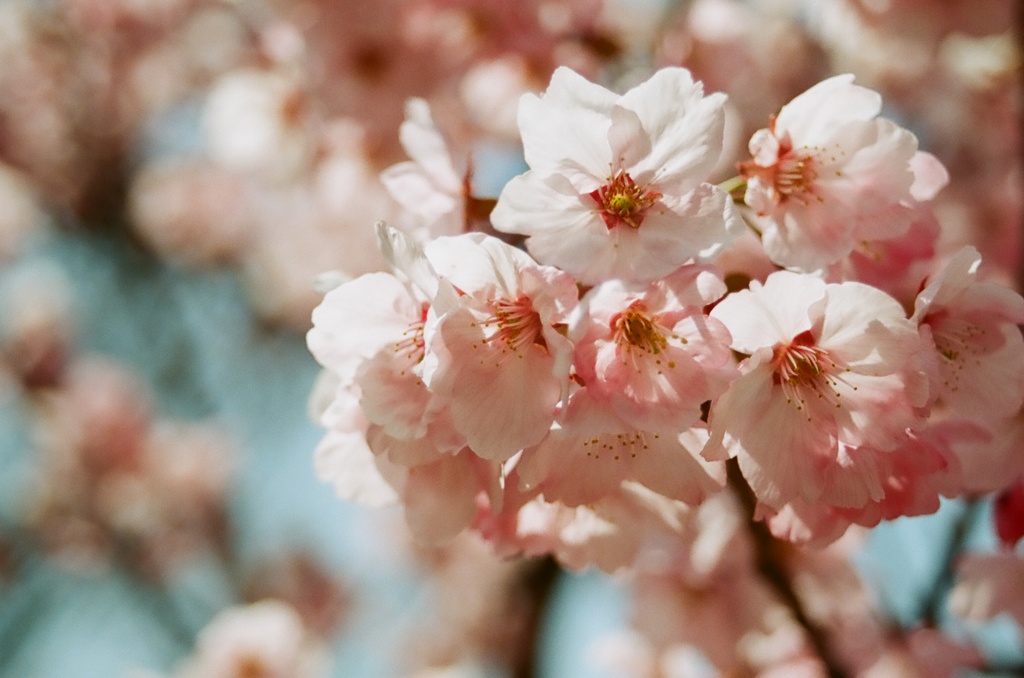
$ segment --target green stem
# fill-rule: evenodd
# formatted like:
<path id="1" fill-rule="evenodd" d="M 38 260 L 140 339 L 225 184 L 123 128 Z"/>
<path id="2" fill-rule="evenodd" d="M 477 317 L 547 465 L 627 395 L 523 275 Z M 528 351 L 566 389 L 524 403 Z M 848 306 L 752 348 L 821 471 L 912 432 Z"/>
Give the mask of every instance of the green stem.
<path id="1" fill-rule="evenodd" d="M 745 189 L 746 191 L 746 179 L 741 175 L 737 175 L 718 184 L 717 187 L 730 194 L 734 201 L 738 203 L 743 204 Z"/>

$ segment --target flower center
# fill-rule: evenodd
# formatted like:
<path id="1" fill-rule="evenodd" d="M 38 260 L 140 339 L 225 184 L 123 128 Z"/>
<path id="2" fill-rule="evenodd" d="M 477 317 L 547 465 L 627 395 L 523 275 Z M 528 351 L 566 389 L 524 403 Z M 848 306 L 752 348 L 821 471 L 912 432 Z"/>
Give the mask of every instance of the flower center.
<path id="1" fill-rule="evenodd" d="M 780 140 L 777 159 L 771 166 L 765 166 L 751 160 L 739 164 L 740 174 L 748 180 L 756 176 L 771 188 L 772 199 L 777 204 L 781 204 L 791 199 L 806 205 L 812 200 L 823 203 L 823 198 L 816 193 L 816 182 L 819 177 L 819 164 L 818 154 L 824 151 L 820 147 L 793 149 L 789 138 Z"/>
<path id="2" fill-rule="evenodd" d="M 658 192 L 638 186 L 628 173 L 620 170 L 608 183 L 589 194 L 598 205 L 602 218 L 609 229 L 625 224 L 631 228 L 638 229 L 642 223 L 647 212 L 662 195 Z"/>
<path id="3" fill-rule="evenodd" d="M 807 195 L 813 194 L 813 184 L 818 175 L 813 156 L 792 153 L 780 159 L 775 167 L 774 184 L 780 202 L 790 198 L 806 203 Z"/>
<path id="4" fill-rule="evenodd" d="M 640 300 L 635 300 L 623 311 L 613 316 L 610 322 L 610 326 L 613 333 L 613 339 L 617 345 L 624 348 L 635 347 L 655 355 L 666 349 L 668 345 L 665 328 L 660 325 L 647 311 L 645 304 Z"/>
<path id="5" fill-rule="evenodd" d="M 773 383 L 782 387 L 788 402 L 796 405 L 797 411 L 803 411 L 807 405 L 807 397 L 812 394 L 819 399 L 824 399 L 834 404 L 837 409 L 841 407 L 841 393 L 836 389 L 842 378 L 836 375 L 845 369 L 835 362 L 827 351 L 815 345 L 814 337 L 808 330 L 795 337 L 789 345 L 780 345 L 775 348 L 772 360 L 773 371 Z"/>
<path id="6" fill-rule="evenodd" d="M 514 300 L 506 299 L 498 299 L 492 303 L 494 314 L 486 320 L 484 324 L 496 326 L 496 331 L 489 337 L 489 341 L 502 341 L 511 351 L 517 351 L 524 346 L 537 345 L 546 349 L 546 343 L 542 333 L 543 326 L 539 315 L 534 309 L 530 297 L 522 296 Z"/>

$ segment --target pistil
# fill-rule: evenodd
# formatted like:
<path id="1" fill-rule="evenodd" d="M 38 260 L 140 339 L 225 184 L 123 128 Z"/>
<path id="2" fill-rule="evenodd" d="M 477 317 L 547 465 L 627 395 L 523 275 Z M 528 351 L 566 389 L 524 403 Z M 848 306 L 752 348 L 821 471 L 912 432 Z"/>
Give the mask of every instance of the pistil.
<path id="1" fill-rule="evenodd" d="M 608 183 L 589 194 L 597 203 L 602 217 L 608 229 L 625 225 L 635 230 L 640 227 L 648 211 L 661 197 L 660 193 L 637 185 L 628 173 L 620 170 L 615 176 L 609 179 Z"/>

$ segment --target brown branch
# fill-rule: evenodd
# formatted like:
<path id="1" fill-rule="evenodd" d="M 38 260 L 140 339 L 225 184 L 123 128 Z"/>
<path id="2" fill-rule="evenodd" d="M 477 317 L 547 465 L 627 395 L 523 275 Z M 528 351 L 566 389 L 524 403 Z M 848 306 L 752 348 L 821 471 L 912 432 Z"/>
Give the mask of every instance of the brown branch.
<path id="1" fill-rule="evenodd" d="M 800 599 L 793 588 L 790 575 L 786 567 L 786 545 L 773 537 L 765 524 L 754 519 L 757 500 L 753 492 L 742 475 L 737 461 L 734 457 L 727 462 L 729 485 L 740 500 L 749 518 L 748 526 L 754 542 L 757 571 L 790 609 L 795 619 L 805 631 L 812 647 L 825 666 L 829 678 L 846 678 L 845 672 L 840 668 L 841 662 L 835 657 L 824 630 L 809 618 Z"/>
<path id="2" fill-rule="evenodd" d="M 543 630 L 543 622 L 553 588 L 561 569 L 553 557 L 548 557 L 537 559 L 528 564 L 520 579 L 520 584 L 523 591 L 530 599 L 523 645 L 519 654 L 510 658 L 512 665 L 510 669 L 512 678 L 535 678 L 539 675 L 537 650 L 539 643 L 540 634 Z"/>

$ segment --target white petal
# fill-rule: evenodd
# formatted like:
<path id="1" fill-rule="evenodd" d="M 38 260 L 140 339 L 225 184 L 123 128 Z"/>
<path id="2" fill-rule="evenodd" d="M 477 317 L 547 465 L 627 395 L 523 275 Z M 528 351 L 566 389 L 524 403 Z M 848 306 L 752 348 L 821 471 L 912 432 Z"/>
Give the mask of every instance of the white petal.
<path id="1" fill-rule="evenodd" d="M 874 91 L 853 84 L 854 76 L 849 73 L 824 80 L 795 98 L 781 109 L 775 121 L 775 133 L 780 136 L 788 132 L 792 137 L 795 145 L 823 145 L 830 140 L 839 126 L 850 121 L 869 120 L 877 116 L 881 109 L 881 96 Z"/>
<path id="2" fill-rule="evenodd" d="M 911 193 L 914 199 L 922 202 L 931 200 L 949 183 L 950 177 L 949 172 L 938 158 L 928 152 L 918 151 L 913 157 L 910 162 L 911 169 L 914 175 L 914 182 L 911 188 Z"/>
<path id="3" fill-rule="evenodd" d="M 547 173 L 554 171 L 570 159 L 584 171 L 596 177 L 605 177 L 610 170 L 612 158 L 607 136 L 610 123 L 609 112 L 618 96 L 604 88 L 590 82 L 567 68 L 558 68 L 554 74 L 548 89 L 541 98 L 528 93 L 520 99 L 518 121 L 523 143 L 525 160 L 531 169 Z"/>
<path id="4" fill-rule="evenodd" d="M 437 218 L 455 210 L 460 206 L 453 193 L 442 191 L 422 170 L 415 162 L 402 162 L 388 168 L 381 173 L 380 178 L 388 192 L 400 205 L 410 212 L 430 218 Z"/>
<path id="5" fill-rule="evenodd" d="M 529 235 L 526 245 L 530 253 L 540 263 L 558 267 L 585 282 L 597 282 L 605 278 L 614 258 L 614 246 L 608 229 L 598 213 L 596 203 L 588 196 L 581 196 L 567 179 L 559 175 L 542 177 L 532 171 L 515 178 L 506 185 L 491 216 L 496 230 Z"/>
<path id="6" fill-rule="evenodd" d="M 399 138 L 403 147 L 415 164 L 422 168 L 423 173 L 436 185 L 451 193 L 458 193 L 461 189 L 461 179 L 453 166 L 448 148 L 433 119 L 427 102 L 419 98 L 411 98 L 406 103 L 405 111 L 406 119 L 399 127 Z"/>
<path id="7" fill-rule="evenodd" d="M 420 304 L 414 299 L 406 285 L 390 274 L 382 273 L 370 273 L 341 285 L 328 293 L 312 313 L 313 328 L 307 333 L 307 346 L 320 363 L 343 376 L 349 375 L 360 361 L 370 358 L 383 348 L 398 340 L 412 321 L 417 320 L 420 314 Z"/>
<path id="8" fill-rule="evenodd" d="M 437 292 L 437 274 L 431 266 L 425 255 L 422 247 L 412 239 L 383 221 L 379 221 L 375 226 L 376 230 L 378 246 L 383 255 L 395 270 L 400 271 L 431 300 Z"/>
<path id="9" fill-rule="evenodd" d="M 828 284 L 827 289 L 828 302 L 819 336 L 819 345 L 830 350 L 842 351 L 844 359 L 849 361 L 864 360 L 871 352 L 878 358 L 885 358 L 877 352 L 891 353 L 898 350 L 898 356 L 893 357 L 892 371 L 898 369 L 907 355 L 924 348 L 919 342 L 913 324 L 908 320 L 901 304 L 888 294 L 872 286 L 852 281 L 839 284 Z M 903 344 L 907 347 L 899 351 L 895 346 L 888 350 L 881 342 Z M 885 326 L 876 330 L 873 337 L 865 337 L 871 327 L 880 324 Z"/>
<path id="10" fill-rule="evenodd" d="M 810 330 L 813 324 L 812 313 L 820 312 L 820 308 L 826 296 L 826 283 L 815 276 L 779 271 L 769 276 L 763 285 L 752 284 L 750 289 L 740 291 L 725 297 L 711 312 L 711 316 L 721 321 L 728 329 L 733 338 L 732 348 L 742 353 L 753 354 L 758 348 L 769 348 L 781 343 L 787 343 L 800 333 Z"/>
<path id="11" fill-rule="evenodd" d="M 426 245 L 426 254 L 437 273 L 463 293 L 470 293 L 496 286 L 504 297 L 513 298 L 518 296 L 520 287 L 519 272 L 524 268 L 536 266 L 536 262 L 524 252 L 494 237 L 479 233 L 469 233 L 461 235 L 437 238 Z"/>
<path id="12" fill-rule="evenodd" d="M 398 503 L 398 497 L 394 487 L 383 477 L 375 464 L 375 457 L 367 446 L 363 433 L 343 433 L 329 430 L 316 449 L 314 459 L 317 475 L 322 481 L 331 483 L 340 498 L 373 507 L 378 507 Z"/>
<path id="13" fill-rule="evenodd" d="M 704 97 L 702 84 L 694 83 L 688 71 L 681 68 L 666 68 L 658 71 L 649 79 L 623 95 L 617 105 L 636 113 L 651 150 L 648 154 L 629 167 L 631 175 L 639 184 L 656 183 L 660 190 L 680 193 L 691 190 L 706 177 L 717 162 L 723 148 L 725 95 L 718 93 Z"/>

